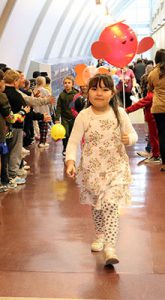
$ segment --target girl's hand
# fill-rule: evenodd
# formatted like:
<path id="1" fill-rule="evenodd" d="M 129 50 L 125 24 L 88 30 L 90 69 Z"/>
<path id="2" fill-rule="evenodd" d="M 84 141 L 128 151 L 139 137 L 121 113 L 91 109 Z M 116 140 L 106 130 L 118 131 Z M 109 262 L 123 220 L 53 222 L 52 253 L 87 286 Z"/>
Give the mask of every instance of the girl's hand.
<path id="1" fill-rule="evenodd" d="M 66 163 L 66 174 L 69 176 L 67 177 L 74 178 L 76 174 L 76 170 L 74 162 L 68 161 Z"/>
<path id="2" fill-rule="evenodd" d="M 121 142 L 122 141 L 124 145 L 129 145 L 129 138 L 128 134 L 122 134 L 121 138 Z"/>

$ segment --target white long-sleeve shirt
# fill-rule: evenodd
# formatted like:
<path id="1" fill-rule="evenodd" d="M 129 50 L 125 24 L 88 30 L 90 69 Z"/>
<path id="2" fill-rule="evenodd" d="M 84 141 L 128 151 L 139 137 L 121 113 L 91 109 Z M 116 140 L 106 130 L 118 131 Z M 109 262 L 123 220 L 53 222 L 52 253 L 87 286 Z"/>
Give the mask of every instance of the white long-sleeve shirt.
<path id="1" fill-rule="evenodd" d="M 117 120 L 112 107 L 109 111 L 102 114 L 95 114 L 93 111 L 91 106 L 86 109 L 82 110 L 76 118 L 70 137 L 68 143 L 66 151 L 66 161 L 71 160 L 76 161 L 77 155 L 77 150 L 80 143 L 90 123 L 91 118 L 97 120 L 110 120 L 116 122 L 116 127 L 117 125 Z M 132 125 L 128 115 L 122 107 L 119 107 L 120 123 L 120 129 L 122 134 L 128 134 L 129 140 L 129 147 L 137 142 L 138 138 L 137 134 Z"/>

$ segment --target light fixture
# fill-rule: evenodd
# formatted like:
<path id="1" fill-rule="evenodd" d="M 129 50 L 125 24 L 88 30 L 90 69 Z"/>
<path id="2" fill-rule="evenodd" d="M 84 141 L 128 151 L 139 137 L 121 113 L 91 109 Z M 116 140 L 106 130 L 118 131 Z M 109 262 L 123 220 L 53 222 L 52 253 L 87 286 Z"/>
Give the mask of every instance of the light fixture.
<path id="1" fill-rule="evenodd" d="M 96 4 L 102 4 L 102 0 L 96 0 Z"/>

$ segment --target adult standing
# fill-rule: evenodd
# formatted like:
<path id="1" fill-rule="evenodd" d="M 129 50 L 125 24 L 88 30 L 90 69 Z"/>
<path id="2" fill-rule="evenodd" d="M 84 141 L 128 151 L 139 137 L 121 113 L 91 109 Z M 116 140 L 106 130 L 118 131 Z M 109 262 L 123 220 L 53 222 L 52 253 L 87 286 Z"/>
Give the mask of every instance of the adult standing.
<path id="1" fill-rule="evenodd" d="M 145 67 L 146 67 L 144 63 L 143 64 L 142 59 L 138 58 L 140 59 L 137 59 L 137 62 L 134 67 L 134 71 L 133 69 L 137 83 L 140 85 L 140 81 L 142 76 L 144 75 L 145 71 Z"/>
<path id="2" fill-rule="evenodd" d="M 127 66 L 122 69 L 118 69 L 116 73 L 116 74 L 120 79 L 119 83 L 116 86 L 116 87 L 119 92 L 119 97 L 122 103 L 126 108 L 130 106 L 132 103 L 130 97 L 132 94 L 132 88 L 136 86 L 136 81 L 134 73 L 128 66 Z M 123 83 L 124 85 L 124 90 L 123 87 Z"/>
<path id="3" fill-rule="evenodd" d="M 153 101 L 151 109 L 151 111 L 154 115 L 156 122 L 158 131 L 159 139 L 160 150 L 162 161 L 162 166 L 160 170 L 165 173 L 165 49 L 159 49 L 156 53 L 155 57 L 155 61 L 156 65 L 154 69 L 150 73 L 148 77 L 148 81 L 149 89 L 153 90 L 154 94 L 153 97 Z"/>

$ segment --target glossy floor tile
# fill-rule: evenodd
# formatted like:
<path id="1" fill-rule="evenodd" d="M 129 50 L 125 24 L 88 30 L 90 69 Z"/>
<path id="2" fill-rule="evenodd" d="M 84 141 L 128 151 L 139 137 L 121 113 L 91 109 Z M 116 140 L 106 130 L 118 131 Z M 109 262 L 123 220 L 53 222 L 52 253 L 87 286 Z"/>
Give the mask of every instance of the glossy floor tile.
<path id="1" fill-rule="evenodd" d="M 35 145 L 30 146 L 31 154 L 26 159 L 31 166 L 31 170 L 25 185 L 20 186 L 16 189 L 0 195 L 0 297 L 27 297 L 65 299 L 88 299 L 135 300 L 165 300 L 165 254 L 165 175 L 160 172 L 160 165 L 145 165 L 143 159 L 137 156 L 136 152 L 145 149 L 145 138 L 144 125 L 139 124 L 135 126 L 139 136 L 138 142 L 135 146 L 127 148 L 130 159 L 133 178 L 133 182 L 131 186 L 132 196 L 132 205 L 127 208 L 121 208 L 120 215 L 120 233 L 117 250 L 121 262 L 113 268 L 104 268 L 103 253 L 91 253 L 90 246 L 94 233 L 90 207 L 79 205 L 79 191 L 74 181 L 65 176 L 61 142 L 50 141 L 50 149 L 40 149 Z"/>

